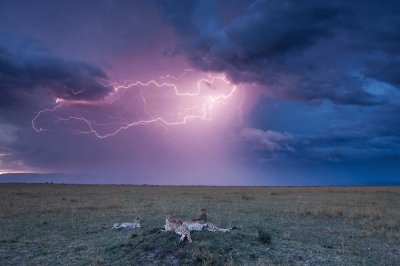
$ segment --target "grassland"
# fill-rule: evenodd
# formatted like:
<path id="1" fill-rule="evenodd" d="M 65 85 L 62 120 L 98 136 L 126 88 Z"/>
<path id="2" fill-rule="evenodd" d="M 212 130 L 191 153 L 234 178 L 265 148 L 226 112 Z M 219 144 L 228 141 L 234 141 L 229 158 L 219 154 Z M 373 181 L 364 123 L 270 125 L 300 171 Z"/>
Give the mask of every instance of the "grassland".
<path id="1" fill-rule="evenodd" d="M 67 185 L 32 185 L 2 184 L 0 188 L 0 265 L 122 265 L 175 264 L 286 265 L 400 265 L 400 187 L 321 187 L 299 188 L 237 187 L 178 187 Z M 195 217 L 200 206 L 208 209 L 209 221 L 223 227 L 234 226 L 238 228 L 229 233 L 196 232 L 192 234 L 193 243 L 178 244 L 178 236 L 171 233 L 158 233 L 167 212 L 183 218 Z M 114 222 L 128 221 L 137 216 L 141 217 L 143 229 L 117 231 L 108 229 Z"/>

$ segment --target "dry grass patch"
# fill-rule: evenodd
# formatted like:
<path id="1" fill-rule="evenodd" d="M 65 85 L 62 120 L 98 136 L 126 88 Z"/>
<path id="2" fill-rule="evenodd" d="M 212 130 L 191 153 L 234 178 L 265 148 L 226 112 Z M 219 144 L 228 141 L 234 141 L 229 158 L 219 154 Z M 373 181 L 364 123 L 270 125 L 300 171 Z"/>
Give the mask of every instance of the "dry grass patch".
<path id="1" fill-rule="evenodd" d="M 106 207 L 103 208 L 108 209 L 118 209 L 123 207 L 122 205 L 115 203 L 110 203 L 104 206 Z"/>
<path id="2" fill-rule="evenodd" d="M 77 207 L 76 208 L 80 210 L 98 210 L 103 208 L 100 206 L 87 204 L 85 205 L 81 205 Z"/>
<path id="3" fill-rule="evenodd" d="M 4 237 L 0 237 L 0 244 L 13 243 L 17 243 L 18 241 L 18 240 L 14 238 Z"/>

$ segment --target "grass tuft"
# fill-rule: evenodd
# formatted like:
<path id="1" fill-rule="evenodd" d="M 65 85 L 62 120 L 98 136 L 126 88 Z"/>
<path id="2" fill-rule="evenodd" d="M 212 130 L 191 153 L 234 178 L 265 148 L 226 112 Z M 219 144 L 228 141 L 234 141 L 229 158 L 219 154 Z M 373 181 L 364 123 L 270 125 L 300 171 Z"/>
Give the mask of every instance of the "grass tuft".
<path id="1" fill-rule="evenodd" d="M 270 245 L 271 243 L 271 235 L 267 232 L 262 229 L 260 229 L 257 231 L 257 235 L 256 240 L 261 243 L 264 244 Z"/>
<path id="2" fill-rule="evenodd" d="M 74 252 L 78 252 L 83 251 L 88 249 L 88 246 L 83 244 L 82 245 L 78 245 L 73 248 Z"/>
<path id="3" fill-rule="evenodd" d="M 249 195 L 246 193 L 242 193 L 241 196 L 242 199 L 245 200 L 254 200 L 255 199 L 254 196 Z"/>

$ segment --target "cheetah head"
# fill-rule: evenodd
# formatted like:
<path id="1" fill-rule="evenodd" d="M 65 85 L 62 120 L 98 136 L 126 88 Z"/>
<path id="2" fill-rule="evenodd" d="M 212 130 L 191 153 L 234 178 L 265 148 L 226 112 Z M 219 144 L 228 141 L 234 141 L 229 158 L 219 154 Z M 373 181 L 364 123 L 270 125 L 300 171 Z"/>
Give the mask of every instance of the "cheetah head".
<path id="1" fill-rule="evenodd" d="M 182 221 L 178 219 L 177 219 L 171 215 L 169 213 L 166 217 L 166 222 L 169 223 L 182 224 Z"/>
<path id="2" fill-rule="evenodd" d="M 134 220 L 134 222 L 138 224 L 138 227 L 140 227 L 140 225 L 141 221 L 139 217 L 136 217 Z"/>
<path id="3" fill-rule="evenodd" d="M 166 222 L 173 222 L 173 219 L 171 215 L 169 214 L 167 215 L 166 216 Z"/>

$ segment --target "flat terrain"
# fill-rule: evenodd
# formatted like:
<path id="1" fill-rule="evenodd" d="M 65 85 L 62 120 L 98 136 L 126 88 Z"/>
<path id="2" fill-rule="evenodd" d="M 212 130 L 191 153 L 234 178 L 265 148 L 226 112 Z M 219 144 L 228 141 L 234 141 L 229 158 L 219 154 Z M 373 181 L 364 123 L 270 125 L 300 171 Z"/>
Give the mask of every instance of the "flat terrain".
<path id="1" fill-rule="evenodd" d="M 400 187 L 310 187 L 288 188 L 253 187 L 178 187 L 78 185 L 33 185 L 1 184 L 0 189 L 0 265 L 123 265 L 174 264 L 291 265 L 400 265 Z M 158 229 L 163 226 L 165 215 L 169 213 L 185 219 L 195 217 L 200 207 L 207 208 L 209 221 L 221 227 L 238 227 L 229 233 L 196 232 L 192 234 L 193 243 L 178 243 L 179 236 L 172 233 L 160 233 Z M 113 223 L 132 220 L 136 216 L 141 217 L 143 228 L 119 231 L 108 229 Z"/>

